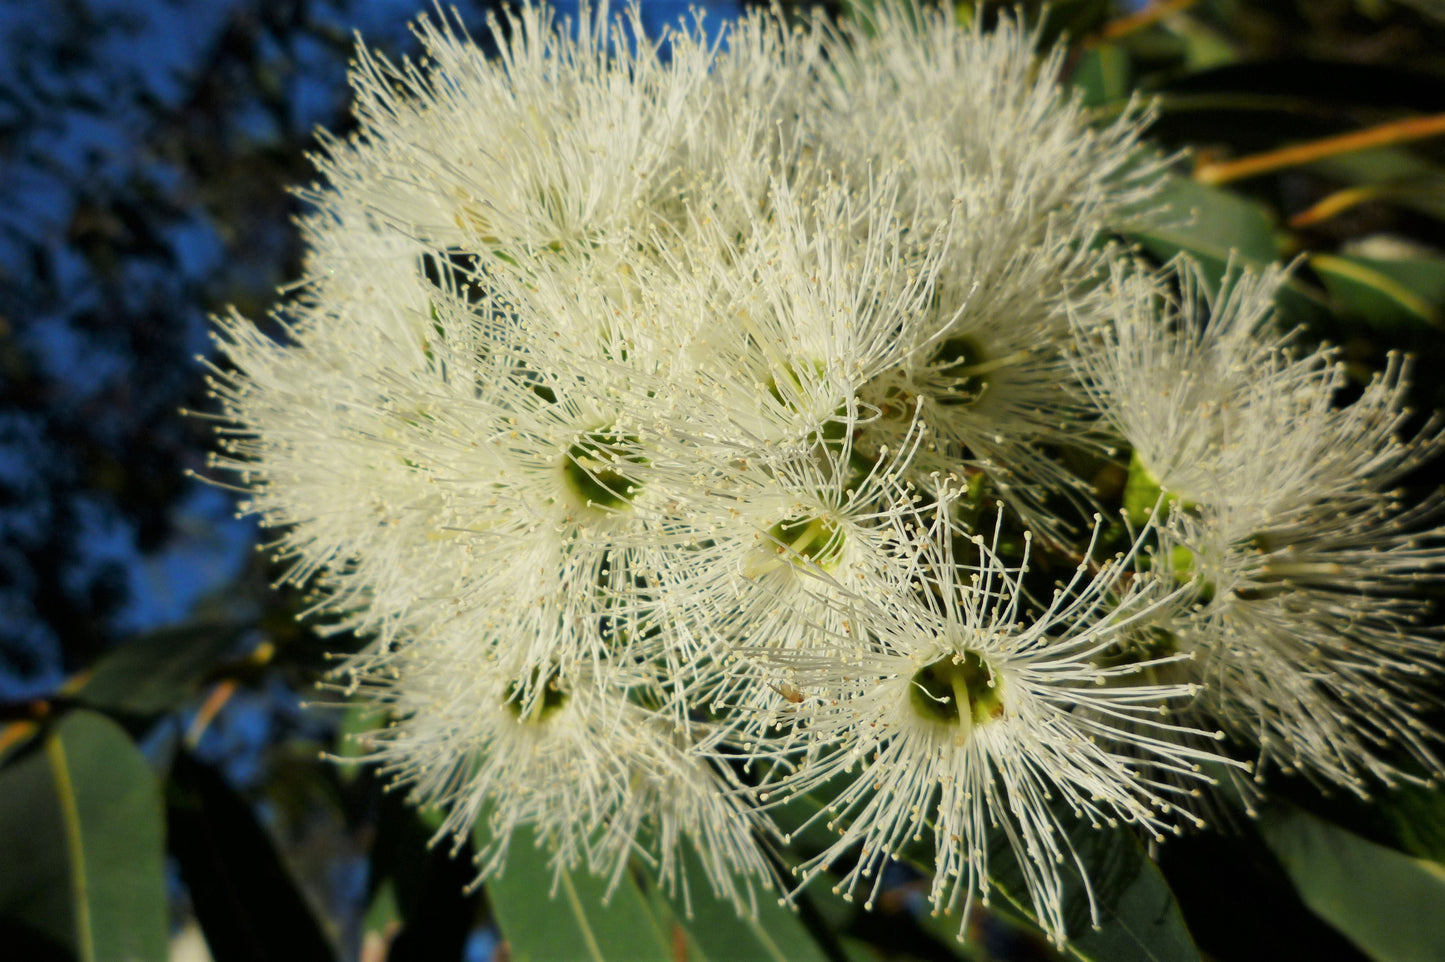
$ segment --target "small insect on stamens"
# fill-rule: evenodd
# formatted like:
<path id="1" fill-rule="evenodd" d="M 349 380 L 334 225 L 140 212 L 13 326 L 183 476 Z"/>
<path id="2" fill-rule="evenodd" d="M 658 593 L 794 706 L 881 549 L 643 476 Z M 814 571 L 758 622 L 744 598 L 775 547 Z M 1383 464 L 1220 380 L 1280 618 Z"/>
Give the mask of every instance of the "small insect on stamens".
<path id="1" fill-rule="evenodd" d="M 792 704 L 801 704 L 808 696 L 784 681 L 778 684 L 769 684 L 769 687 Z"/>

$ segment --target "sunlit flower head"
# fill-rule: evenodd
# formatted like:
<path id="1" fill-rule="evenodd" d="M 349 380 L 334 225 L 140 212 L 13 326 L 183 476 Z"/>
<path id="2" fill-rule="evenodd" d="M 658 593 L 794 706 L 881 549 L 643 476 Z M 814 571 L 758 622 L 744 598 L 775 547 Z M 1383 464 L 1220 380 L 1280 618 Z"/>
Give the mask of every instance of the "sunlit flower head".
<path id="1" fill-rule="evenodd" d="M 1060 86 L 1061 54 L 1036 56 L 1038 36 L 1007 17 L 991 33 L 901 1 L 876 8 L 867 26 L 794 25 L 775 10 L 749 13 L 722 42 L 693 29 L 644 40 L 638 11 L 586 7 L 562 30 L 544 8 L 525 7 L 491 23 L 492 57 L 444 19 L 419 21 L 420 57 L 397 65 L 363 49 L 355 71 L 357 134 L 323 142 L 320 184 L 306 191 L 307 276 L 268 334 L 234 316 L 219 321 L 213 383 L 224 423 L 218 466 L 238 474 L 291 582 L 306 586 L 319 629 L 362 637 L 333 682 L 390 714 L 367 753 L 420 805 L 445 809 L 443 832 L 461 839 L 481 824 L 480 877 L 501 871 L 510 836 L 528 825 L 560 871 L 582 866 L 618 882 L 635 855 L 672 885 L 681 848 L 695 848 L 716 891 L 746 911 L 767 875 L 751 778 L 779 797 L 866 769 L 837 799 L 841 840 L 806 868 L 813 876 L 861 844 L 849 889 L 930 824 L 937 829 L 935 903 L 951 906 L 989 895 L 986 831 L 1005 833 L 1047 929 L 1061 937 L 1060 860 L 1076 859 L 1066 828 L 1124 821 L 1155 835 L 1175 825 L 1214 733 L 1184 730 L 1160 712 L 1193 696 L 1195 682 L 1147 683 L 1147 669 L 1184 663 L 1188 650 L 1111 661 L 1123 639 L 1169 617 L 1199 586 L 1143 576 L 1142 538 L 1110 560 L 1066 547 L 1090 494 L 1062 455 L 1105 453 L 1118 397 L 1108 362 L 1075 363 L 1070 347 L 1106 319 L 1154 310 L 1122 275 L 1108 280 L 1106 231 L 1138 215 L 1159 185 L 1160 162 L 1138 144 L 1147 112 L 1131 107 L 1102 127 Z M 1040 584 L 1023 527 L 1038 530 L 1066 582 Z"/>
<path id="2" fill-rule="evenodd" d="M 368 208 L 376 219 L 437 248 L 457 247 L 528 270 L 526 255 L 543 251 L 583 253 L 594 246 L 624 243 L 633 235 L 676 222 L 682 213 L 691 178 L 708 166 L 692 144 L 709 95 L 710 48 L 702 38 L 675 32 L 664 56 L 656 42 L 645 40 L 638 10 L 614 18 L 605 4 L 582 8 L 570 29 L 562 30 L 546 5 L 524 5 L 489 24 L 498 52 L 492 57 L 449 22 L 420 17 L 415 30 L 424 50 L 418 60 L 394 64 L 363 48 L 352 78 L 358 131 L 348 142 L 327 139 L 320 169 L 330 185 Z"/>
<path id="3" fill-rule="evenodd" d="M 1136 684 L 1141 668 L 1181 657 L 1110 666 L 1104 655 L 1124 639 L 1179 602 L 1183 592 L 1159 593 L 1134 578 L 1134 554 L 1076 566 L 1043 607 L 1030 604 L 1021 580 L 1028 574 L 1028 551 L 1019 570 L 1007 568 L 980 535 L 970 544 L 970 563 L 960 565 L 946 503 L 920 536 L 918 562 L 908 581 L 881 598 L 856 598 L 848 633 L 826 657 L 816 652 L 778 653 L 769 658 L 804 697 L 780 715 L 799 745 L 833 745 L 832 753 L 809 753 L 803 764 L 768 789 L 776 796 L 826 787 L 836 792 L 823 816 L 840 834 L 837 842 L 802 868 L 807 878 L 843 862 L 842 889 L 866 888 L 870 905 L 882 882 L 882 867 L 931 828 L 935 844 L 931 900 L 950 910 L 990 896 L 989 838 L 1006 837 L 1041 923 L 1057 940 L 1063 937 L 1062 894 L 1064 863 L 1085 872 L 1068 837 L 1071 824 L 1134 824 L 1153 836 L 1169 830 L 1182 817 L 1177 780 L 1160 779 L 1160 770 L 1203 783 L 1198 762 L 1211 756 L 1174 738 L 1175 728 L 1160 713 L 1160 705 L 1192 698 L 1194 685 Z M 1138 760 L 1141 754 L 1151 759 L 1152 775 Z"/>
<path id="4" fill-rule="evenodd" d="M 1115 271 L 1112 283 L 1132 295 L 1119 300 L 1130 307 L 1104 326 L 1079 327 L 1079 369 L 1105 417 L 1133 453 L 1125 502 L 1133 513 L 1165 496 L 1169 518 L 1160 552 L 1172 560 L 1148 575 L 1170 584 L 1185 574 L 1200 585 L 1196 601 L 1168 626 L 1171 650 L 1191 652 L 1190 677 L 1202 686 L 1197 708 L 1258 749 L 1257 779 L 1277 767 L 1364 794 L 1373 783 L 1439 776 L 1438 738 L 1424 721 L 1427 677 L 1440 656 L 1438 640 L 1422 626 L 1424 580 L 1436 580 L 1445 561 L 1440 535 L 1438 494 L 1406 508 L 1398 483 L 1440 449 L 1440 422 L 1431 419 L 1411 434 L 1407 395 L 1409 365 L 1396 356 L 1349 400 L 1347 377 L 1333 349 L 1298 350 L 1291 335 L 1273 329 L 1273 299 L 1283 274 L 1230 271 L 1216 292 L 1195 264 L 1173 264 L 1178 295 L 1164 294 L 1158 278 L 1126 267 Z"/>
<path id="5" fill-rule="evenodd" d="M 1132 105 L 1114 122 L 1100 128 L 1060 82 L 1061 53 L 1037 57 L 1038 36 L 1008 17 L 990 32 L 961 24 L 946 10 L 899 5 L 881 5 L 827 37 L 828 67 L 818 77 L 817 142 L 822 164 L 844 179 L 887 170 L 900 181 L 899 206 L 910 211 L 907 238 L 938 251 L 925 318 L 898 332 L 902 349 L 893 366 L 863 388 L 863 397 L 883 414 L 863 435 L 862 443 L 892 443 L 907 428 L 917 398 L 931 437 L 920 458 L 915 481 L 924 486 L 933 471 L 956 472 L 961 462 L 988 473 L 998 493 L 1042 530 L 1068 525 L 1039 507 L 1048 496 L 1080 485 L 1057 458 L 1058 449 L 1100 446 L 1089 427 L 1094 414 L 1066 363 L 1069 312 L 1107 312 L 1111 306 L 1085 294 L 1112 253 L 1096 239 L 1133 216 L 1160 185 L 1160 160 L 1138 144 L 1148 114 Z"/>
<path id="6" fill-rule="evenodd" d="M 742 805 L 731 776 L 708 757 L 727 732 L 704 725 L 677 726 L 639 705 L 632 688 L 635 680 L 616 670 L 574 672 L 568 679 L 544 673 L 530 685 L 509 677 L 481 653 L 454 650 L 465 640 L 420 638 L 396 650 L 373 652 L 348 669 L 352 690 L 391 713 L 391 724 L 363 738 L 363 759 L 374 762 L 421 807 L 445 812 L 437 837 L 484 840 L 476 854 L 479 882 L 504 870 L 511 834 L 524 825 L 549 849 L 556 873 L 584 866 L 617 884 L 633 855 L 649 862 L 665 888 L 678 885 L 678 846 L 685 845 L 699 856 L 715 894 L 748 911 L 755 910 L 756 886 L 772 887 L 772 872 L 754 836 L 765 826 Z M 478 822 L 486 829 L 481 837 L 473 834 Z"/>
<path id="7" fill-rule="evenodd" d="M 1206 509 L 1172 519 L 1165 549 L 1186 562 L 1203 588 L 1199 599 L 1170 626 L 1177 649 L 1193 653 L 1189 676 L 1201 686 L 1197 706 L 1246 743 L 1257 747 L 1256 778 L 1262 781 L 1275 768 L 1367 796 L 1377 785 L 1436 779 L 1444 772 L 1439 736 L 1428 722 L 1433 702 L 1429 680 L 1441 661 L 1441 642 L 1423 621 L 1427 603 L 1421 589 L 1429 581 L 1438 581 L 1445 560 L 1440 529 L 1429 525 L 1439 503 L 1404 512 L 1325 502 L 1273 524 L 1257 524 L 1250 534 L 1231 533 L 1229 522 Z"/>

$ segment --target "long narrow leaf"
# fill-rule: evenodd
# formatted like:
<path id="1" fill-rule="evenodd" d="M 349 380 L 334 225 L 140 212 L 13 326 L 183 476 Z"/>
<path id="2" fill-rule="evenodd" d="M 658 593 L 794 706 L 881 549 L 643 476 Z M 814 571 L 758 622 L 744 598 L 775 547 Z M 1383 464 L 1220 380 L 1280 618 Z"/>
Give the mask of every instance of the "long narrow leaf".
<path id="1" fill-rule="evenodd" d="M 66 716 L 34 750 L 0 772 L 0 928 L 18 930 L 20 937 L 67 952 L 80 962 L 126 962 L 166 958 L 168 913 L 163 872 L 163 819 L 157 779 L 144 758 L 119 726 L 99 714 L 78 710 Z M 3 952 L 18 951 L 8 932 Z"/>

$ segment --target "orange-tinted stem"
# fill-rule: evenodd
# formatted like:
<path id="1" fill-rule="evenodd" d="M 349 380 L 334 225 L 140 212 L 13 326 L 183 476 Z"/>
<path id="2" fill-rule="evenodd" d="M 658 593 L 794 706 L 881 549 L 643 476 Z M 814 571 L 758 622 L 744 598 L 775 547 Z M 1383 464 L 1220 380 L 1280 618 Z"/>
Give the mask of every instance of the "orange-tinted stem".
<path id="1" fill-rule="evenodd" d="M 1388 123 L 1367 129 L 1321 139 L 1227 161 L 1203 164 L 1194 171 L 1194 179 L 1205 184 L 1220 184 L 1272 172 L 1363 149 L 1393 145 L 1445 134 L 1445 113 Z"/>
<path id="2" fill-rule="evenodd" d="M 1198 0 L 1157 0 L 1135 13 L 1110 21 L 1098 33 L 1098 40 L 1114 40 L 1132 33 L 1151 25 L 1166 16 L 1184 10 L 1198 2 Z"/>

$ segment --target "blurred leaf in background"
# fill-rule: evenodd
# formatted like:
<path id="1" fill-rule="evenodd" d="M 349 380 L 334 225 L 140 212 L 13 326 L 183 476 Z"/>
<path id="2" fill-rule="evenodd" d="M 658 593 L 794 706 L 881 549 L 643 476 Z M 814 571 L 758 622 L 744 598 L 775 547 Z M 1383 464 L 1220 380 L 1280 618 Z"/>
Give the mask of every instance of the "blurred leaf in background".
<path id="1" fill-rule="evenodd" d="M 17 957 L 36 959 L 71 956 L 84 962 L 115 962 L 164 958 L 169 919 L 163 870 L 164 838 L 163 814 L 156 779 L 138 749 L 115 723 L 94 712 L 74 711 L 58 723 L 29 751 L 0 770 L 0 944 Z"/>

